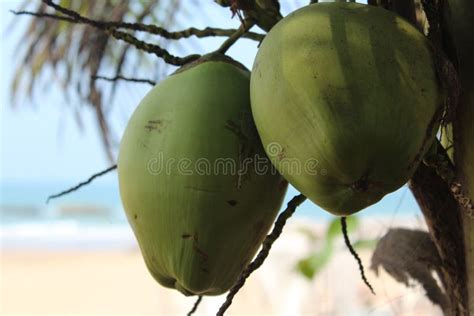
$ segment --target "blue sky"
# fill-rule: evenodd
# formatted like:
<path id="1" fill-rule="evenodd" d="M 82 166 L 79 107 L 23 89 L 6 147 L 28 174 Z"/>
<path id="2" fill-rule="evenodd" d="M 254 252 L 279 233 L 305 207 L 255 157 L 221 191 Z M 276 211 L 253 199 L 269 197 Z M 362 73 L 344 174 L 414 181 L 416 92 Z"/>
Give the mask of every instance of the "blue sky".
<path id="1" fill-rule="evenodd" d="M 9 89 L 15 62 L 15 46 L 22 33 L 26 18 L 18 19 L 19 24 L 9 25 L 13 15 L 8 10 L 17 8 L 21 1 L 10 1 L 0 0 L 0 29 L 1 33 L 0 66 L 1 74 L 0 95 L 1 117 L 1 153 L 0 172 L 2 181 L 27 182 L 36 182 L 69 180 L 84 176 L 102 168 L 108 164 L 100 146 L 100 140 L 96 132 L 92 114 L 88 108 L 84 112 L 84 122 L 87 127 L 82 133 L 76 128 L 72 115 L 61 109 L 60 99 L 52 93 L 48 93 L 44 96 L 38 94 L 34 104 L 23 100 L 15 109 L 11 106 Z"/>

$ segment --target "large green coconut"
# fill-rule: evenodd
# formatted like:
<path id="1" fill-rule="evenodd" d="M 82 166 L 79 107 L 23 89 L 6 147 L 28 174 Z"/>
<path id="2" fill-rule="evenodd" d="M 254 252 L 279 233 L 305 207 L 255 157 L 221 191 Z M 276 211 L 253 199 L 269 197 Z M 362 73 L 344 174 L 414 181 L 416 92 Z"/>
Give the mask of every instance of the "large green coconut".
<path id="1" fill-rule="evenodd" d="M 255 254 L 274 220 L 286 190 L 286 181 L 272 169 L 257 134 L 251 114 L 249 95 L 249 71 L 239 64 L 225 57 L 213 56 L 204 58 L 182 69 L 157 85 L 147 94 L 130 119 L 121 143 L 118 164 L 118 170 L 121 198 L 129 221 L 137 239 L 147 266 L 154 278 L 164 286 L 177 289 L 187 295 L 218 295 L 228 290 L 236 280 L 239 274 Z"/>
<path id="2" fill-rule="evenodd" d="M 265 148 L 275 166 L 292 185 L 325 210 L 337 215 L 352 214 L 378 201 L 386 194 L 399 188 L 410 178 L 433 139 L 438 123 L 444 97 L 437 79 L 432 50 L 427 39 L 409 23 L 391 12 L 380 8 L 352 3 L 321 3 L 308 6 L 294 12 L 279 22 L 268 34 L 261 45 L 253 67 L 251 82 L 251 103 L 255 122 Z"/>

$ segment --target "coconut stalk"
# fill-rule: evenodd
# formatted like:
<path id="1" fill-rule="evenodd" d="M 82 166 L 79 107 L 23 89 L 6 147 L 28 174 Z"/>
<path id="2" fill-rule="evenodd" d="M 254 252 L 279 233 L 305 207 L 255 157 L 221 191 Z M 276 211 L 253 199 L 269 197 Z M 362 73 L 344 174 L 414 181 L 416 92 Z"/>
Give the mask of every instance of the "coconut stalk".
<path id="1" fill-rule="evenodd" d="M 474 146 L 473 148 L 474 132 L 474 61 L 472 57 L 474 50 L 474 1 L 470 0 L 448 0 L 444 9 L 446 23 L 445 28 L 448 33 L 453 45 L 453 48 L 450 54 L 457 67 L 461 85 L 461 97 L 453 124 L 454 148 L 454 161 L 456 166 L 457 176 L 461 184 L 466 195 L 472 199 L 474 198 Z M 462 212 L 462 223 L 463 227 L 467 285 L 467 305 L 471 314 L 474 314 L 474 219 L 469 217 L 466 212 Z"/>

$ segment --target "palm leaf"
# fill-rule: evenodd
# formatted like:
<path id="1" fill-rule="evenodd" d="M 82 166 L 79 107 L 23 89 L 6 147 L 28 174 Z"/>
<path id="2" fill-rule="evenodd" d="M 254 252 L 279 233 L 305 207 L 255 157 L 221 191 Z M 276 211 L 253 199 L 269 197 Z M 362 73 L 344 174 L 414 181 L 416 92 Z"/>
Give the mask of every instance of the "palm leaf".
<path id="1" fill-rule="evenodd" d="M 117 75 L 125 69 L 132 69 L 139 70 L 148 69 L 149 65 L 155 65 L 159 64 L 156 59 L 144 53 L 131 48 L 127 45 L 111 39 L 104 33 L 89 26 L 73 24 L 68 22 L 49 19 L 31 18 L 25 32 L 19 40 L 17 48 L 21 55 L 20 61 L 17 65 L 11 87 L 13 105 L 19 103 L 17 99 L 21 92 L 26 90 L 30 99 L 34 100 L 35 91 L 39 89 L 40 80 L 43 75 L 49 71 L 53 71 L 55 83 L 62 86 L 63 96 L 72 108 L 72 113 L 76 118 L 79 126 L 81 126 L 80 112 L 82 107 L 76 104 L 85 104 L 94 108 L 97 122 L 101 132 L 103 145 L 111 162 L 115 160 L 113 144 L 117 142 L 111 134 L 104 104 L 110 104 L 116 90 L 115 83 L 111 88 L 97 82 L 92 77 L 104 72 L 110 72 L 111 68 Z M 180 0 L 154 1 L 107 0 L 96 1 L 82 0 L 60 0 L 58 3 L 83 15 L 99 20 L 122 21 L 152 21 L 158 25 L 169 27 L 180 22 L 176 19 L 180 4 Z M 19 8 L 37 12 L 53 12 L 41 3 L 32 3 L 25 1 Z M 149 79 L 158 79 L 158 70 L 151 74 L 147 71 L 149 75 L 154 77 Z M 129 57 L 133 54 L 138 54 L 138 58 L 133 58 L 137 64 L 130 65 L 133 61 Z M 110 93 L 106 99 L 105 95 L 106 89 L 110 89 Z M 150 39 L 146 34 L 144 38 Z"/>

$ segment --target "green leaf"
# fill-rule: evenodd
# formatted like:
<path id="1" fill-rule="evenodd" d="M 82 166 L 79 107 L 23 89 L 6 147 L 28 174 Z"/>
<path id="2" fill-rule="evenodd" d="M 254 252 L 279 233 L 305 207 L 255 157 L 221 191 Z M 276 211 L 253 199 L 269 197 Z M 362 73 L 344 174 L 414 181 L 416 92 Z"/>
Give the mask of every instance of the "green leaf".
<path id="1" fill-rule="evenodd" d="M 333 252 L 333 247 L 326 243 L 326 247 L 319 252 L 317 252 L 304 259 L 300 260 L 297 264 L 297 270 L 304 276 L 309 279 L 311 279 L 317 274 L 326 266 L 329 261 L 331 257 Z"/>
<path id="2" fill-rule="evenodd" d="M 330 223 L 326 233 L 326 239 L 328 243 L 332 243 L 338 236 L 342 236 L 342 229 L 340 221 L 340 217 L 335 217 Z M 359 226 L 359 221 L 357 217 L 355 216 L 351 216 L 346 218 L 347 225 L 347 229 L 348 233 L 350 233 L 356 230 Z"/>
<path id="3" fill-rule="evenodd" d="M 358 249 L 374 249 L 377 244 L 377 240 L 375 239 L 360 239 L 362 240 L 358 240 L 352 244 L 353 248 Z"/>

